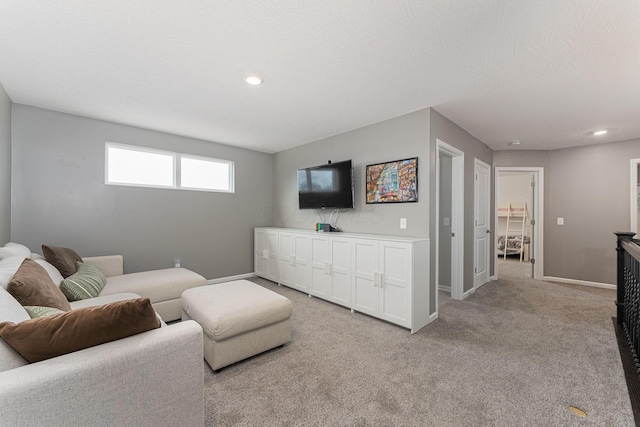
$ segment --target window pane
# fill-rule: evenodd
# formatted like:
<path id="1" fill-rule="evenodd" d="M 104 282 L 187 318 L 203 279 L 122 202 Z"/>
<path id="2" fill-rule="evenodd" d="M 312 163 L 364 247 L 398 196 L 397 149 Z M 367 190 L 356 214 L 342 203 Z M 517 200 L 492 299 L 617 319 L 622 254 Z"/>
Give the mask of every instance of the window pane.
<path id="1" fill-rule="evenodd" d="M 224 191 L 233 191 L 231 184 L 232 163 L 214 161 L 184 157 L 181 157 L 181 187 L 185 188 L 202 189 Z"/>
<path id="2" fill-rule="evenodd" d="M 124 148 L 110 146 L 108 149 L 108 160 L 107 183 L 113 183 L 139 185 L 160 186 L 173 187 L 174 183 L 174 160 L 173 155 L 133 150 Z"/>

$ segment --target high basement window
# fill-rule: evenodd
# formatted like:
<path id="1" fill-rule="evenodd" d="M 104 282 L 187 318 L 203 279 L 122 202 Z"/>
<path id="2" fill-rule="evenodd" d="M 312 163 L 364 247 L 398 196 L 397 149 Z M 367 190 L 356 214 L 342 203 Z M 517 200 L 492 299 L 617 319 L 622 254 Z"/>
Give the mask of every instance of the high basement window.
<path id="1" fill-rule="evenodd" d="M 227 192 L 234 193 L 234 162 L 225 160 L 190 155 L 135 146 L 106 142 L 105 147 L 105 183 L 109 185 L 116 185 L 180 189 L 202 191 Z"/>

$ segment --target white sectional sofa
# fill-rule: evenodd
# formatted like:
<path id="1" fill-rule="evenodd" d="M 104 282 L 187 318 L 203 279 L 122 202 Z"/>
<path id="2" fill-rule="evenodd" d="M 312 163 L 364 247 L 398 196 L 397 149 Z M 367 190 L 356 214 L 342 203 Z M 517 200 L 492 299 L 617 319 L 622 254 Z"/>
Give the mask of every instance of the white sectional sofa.
<path id="1" fill-rule="evenodd" d="M 163 425 L 202 426 L 204 421 L 203 376 L 203 334 L 201 326 L 192 320 L 167 326 L 163 321 L 160 328 L 30 364 L 0 337 L 0 425 L 15 426 L 64 426 L 71 425 L 94 426 L 120 425 L 155 426 Z M 159 308 L 171 317 L 174 295 L 178 295 L 178 319 L 181 314 L 179 295 L 186 284 L 205 284 L 204 278 L 187 270 L 166 273 L 152 272 L 146 277 L 138 273 L 122 275 L 122 256 L 86 259 L 111 275 L 101 296 L 69 303 L 73 309 L 144 297 L 155 299 Z M 0 321 L 18 323 L 30 319 L 29 314 L 5 288 L 6 284 L 0 283 Z M 24 258 L 0 259 L 0 282 L 10 279 L 13 265 L 21 263 Z M 58 277 L 54 267 L 39 258 L 38 263 L 45 268 L 55 283 Z M 171 290 L 164 291 L 153 288 L 152 283 Z M 182 277 L 193 278 L 192 282 L 180 281 Z"/>
<path id="2" fill-rule="evenodd" d="M 203 373 L 204 366 L 202 329 L 195 321 L 188 321 L 163 327 L 125 338 L 35 363 L 29 364 L 0 338 L 0 425 L 13 426 L 159 426 L 163 425 L 204 426 Z M 0 321 L 23 321 L 29 314 L 8 310 L 10 294 L 0 287 Z M 130 293 L 117 296 L 100 297 L 72 304 L 72 308 L 115 301 L 119 298 L 138 297 Z"/>

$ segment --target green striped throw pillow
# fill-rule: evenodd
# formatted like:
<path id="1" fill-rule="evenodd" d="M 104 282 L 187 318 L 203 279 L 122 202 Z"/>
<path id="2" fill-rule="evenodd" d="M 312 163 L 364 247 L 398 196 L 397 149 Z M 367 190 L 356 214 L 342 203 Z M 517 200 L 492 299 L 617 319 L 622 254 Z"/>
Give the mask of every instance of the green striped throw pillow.
<path id="1" fill-rule="evenodd" d="M 37 318 L 64 313 L 64 311 L 56 308 L 51 307 L 37 306 L 22 306 L 27 312 L 32 319 Z"/>
<path id="2" fill-rule="evenodd" d="M 77 262 L 78 270 L 79 271 L 63 280 L 60 285 L 60 289 L 69 301 L 75 301 L 97 297 L 105 285 L 106 281 L 105 275 L 94 266 L 89 264 Z"/>

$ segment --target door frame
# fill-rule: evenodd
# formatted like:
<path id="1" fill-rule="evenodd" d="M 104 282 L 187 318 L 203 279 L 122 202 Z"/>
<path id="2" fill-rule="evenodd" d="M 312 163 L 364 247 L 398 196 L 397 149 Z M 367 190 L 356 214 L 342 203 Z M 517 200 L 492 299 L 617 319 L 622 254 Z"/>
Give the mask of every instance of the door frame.
<path id="1" fill-rule="evenodd" d="M 496 228 L 496 232 L 494 232 L 494 248 L 497 248 L 498 236 L 497 228 L 498 226 L 498 211 L 500 175 L 501 172 L 529 172 L 537 174 L 537 183 L 536 190 L 534 194 L 535 199 L 534 201 L 536 219 L 534 236 L 535 240 L 534 245 L 534 253 L 529 255 L 535 259 L 533 271 L 533 278 L 539 280 L 543 280 L 544 264 L 544 181 L 544 167 L 495 167 L 495 185 L 494 192 L 495 196 L 494 211 L 494 228 Z M 498 279 L 498 254 L 496 249 L 493 256 L 494 267 L 494 279 Z"/>
<path id="2" fill-rule="evenodd" d="M 486 240 L 486 263 L 485 268 L 487 272 L 487 281 L 483 283 L 476 283 L 475 263 L 477 258 L 477 249 L 475 231 L 478 212 L 476 212 L 478 196 L 478 188 L 475 184 L 477 181 L 477 169 L 479 165 L 487 168 L 488 172 L 487 195 L 487 206 L 486 204 L 488 227 L 489 233 L 491 233 L 491 172 L 492 166 L 476 158 L 474 160 L 474 234 L 473 250 L 474 254 L 473 258 L 474 264 L 473 287 L 474 291 L 484 284 L 491 280 L 490 268 L 491 264 L 491 235 Z"/>
<path id="3" fill-rule="evenodd" d="M 461 300 L 465 297 L 464 292 L 464 152 L 436 138 L 436 162 L 435 172 L 436 186 L 435 209 L 436 213 L 435 224 L 436 241 L 435 260 L 435 281 L 436 314 L 438 310 L 439 257 L 440 245 L 439 227 L 440 221 L 440 155 L 443 154 L 452 158 L 452 207 L 451 228 L 456 237 L 452 239 L 451 252 L 451 299 Z"/>
<path id="4" fill-rule="evenodd" d="M 637 192 L 638 182 L 638 167 L 640 167 L 640 158 L 630 159 L 630 202 L 631 200 L 630 209 L 630 231 L 636 233 L 636 234 L 640 233 L 638 221 L 638 196 Z M 634 237 L 638 239 L 638 236 Z"/>

